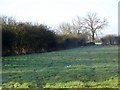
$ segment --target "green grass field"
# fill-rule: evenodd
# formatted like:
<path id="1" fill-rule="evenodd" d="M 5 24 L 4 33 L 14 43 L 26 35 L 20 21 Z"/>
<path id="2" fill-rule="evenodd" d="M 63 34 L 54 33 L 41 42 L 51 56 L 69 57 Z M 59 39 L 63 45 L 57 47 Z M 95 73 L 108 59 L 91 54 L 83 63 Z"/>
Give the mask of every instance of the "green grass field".
<path id="1" fill-rule="evenodd" d="M 3 76 L 2 77 L 3 79 L 2 84 L 3 82 L 3 87 L 10 88 L 14 87 L 15 88 L 41 88 L 39 87 L 48 88 L 97 88 L 118 88 L 118 46 L 91 46 L 87 47 L 81 47 L 73 49 L 57 51 L 52 52 L 35 54 L 25 55 L 16 56 L 4 57 L 2 58 L 3 66 L 3 73 L 2 71 Z"/>

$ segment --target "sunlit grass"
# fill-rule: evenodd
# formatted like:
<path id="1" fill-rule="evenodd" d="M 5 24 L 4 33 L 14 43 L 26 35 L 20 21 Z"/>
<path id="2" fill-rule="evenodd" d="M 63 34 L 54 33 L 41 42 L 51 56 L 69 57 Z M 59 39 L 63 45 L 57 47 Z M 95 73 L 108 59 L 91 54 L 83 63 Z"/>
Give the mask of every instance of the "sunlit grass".
<path id="1" fill-rule="evenodd" d="M 3 87 L 28 88 L 37 88 L 41 87 L 48 88 L 82 88 L 86 87 L 105 88 L 117 88 L 118 86 L 118 47 L 116 46 L 93 46 L 91 47 L 82 47 L 68 50 L 64 50 L 46 53 L 35 54 L 25 55 L 15 56 L 5 57 L 2 59 L 3 65 Z"/>

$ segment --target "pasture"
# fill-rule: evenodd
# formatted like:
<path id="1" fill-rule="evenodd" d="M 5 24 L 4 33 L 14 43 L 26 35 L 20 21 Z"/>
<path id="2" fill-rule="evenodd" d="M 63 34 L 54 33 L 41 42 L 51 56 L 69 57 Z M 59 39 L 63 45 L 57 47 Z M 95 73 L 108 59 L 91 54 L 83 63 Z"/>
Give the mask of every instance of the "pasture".
<path id="1" fill-rule="evenodd" d="M 3 87 L 6 88 L 55 88 L 103 88 L 118 88 L 118 46 L 88 46 L 86 47 L 81 47 L 73 49 L 57 51 L 51 52 L 34 54 L 24 55 L 15 56 L 3 57 L 2 60 L 2 75 L 3 81 L 2 79 Z"/>

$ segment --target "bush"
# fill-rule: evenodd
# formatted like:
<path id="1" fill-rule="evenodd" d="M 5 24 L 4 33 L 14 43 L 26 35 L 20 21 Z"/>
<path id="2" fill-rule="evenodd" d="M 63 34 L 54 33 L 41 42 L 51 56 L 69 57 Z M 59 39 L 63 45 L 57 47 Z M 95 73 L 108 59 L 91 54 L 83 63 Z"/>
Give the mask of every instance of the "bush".
<path id="1" fill-rule="evenodd" d="M 120 36 L 112 35 L 107 35 L 101 38 L 101 40 L 102 44 L 104 44 L 107 45 L 105 44 L 111 45 L 118 44 L 119 43 L 118 38 Z"/>

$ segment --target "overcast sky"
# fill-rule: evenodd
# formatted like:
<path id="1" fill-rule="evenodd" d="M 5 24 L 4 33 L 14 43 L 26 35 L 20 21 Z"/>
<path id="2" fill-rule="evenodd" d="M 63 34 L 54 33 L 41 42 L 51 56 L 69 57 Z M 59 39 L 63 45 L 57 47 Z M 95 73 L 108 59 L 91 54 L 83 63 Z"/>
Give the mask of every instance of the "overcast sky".
<path id="1" fill-rule="evenodd" d="M 103 34 L 117 34 L 118 32 L 118 1 L 120 0 L 0 0 L 0 14 L 3 15 L 11 16 L 15 17 L 18 21 L 25 21 L 36 22 L 41 23 L 49 25 L 47 26 L 55 27 L 61 23 L 64 22 L 71 22 L 71 20 L 77 16 L 84 17 L 85 17 L 87 12 L 95 12 L 97 13 L 99 17 L 106 17 L 109 23 L 109 26 L 103 32 Z"/>

